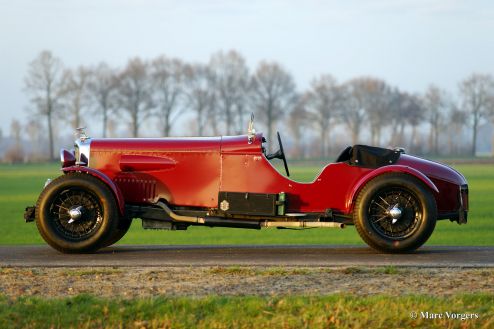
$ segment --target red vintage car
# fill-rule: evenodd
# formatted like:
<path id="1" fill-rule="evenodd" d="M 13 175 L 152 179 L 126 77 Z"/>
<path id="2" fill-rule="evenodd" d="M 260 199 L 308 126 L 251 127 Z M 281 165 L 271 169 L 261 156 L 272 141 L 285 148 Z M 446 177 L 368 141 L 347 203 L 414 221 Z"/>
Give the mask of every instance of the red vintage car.
<path id="1" fill-rule="evenodd" d="M 25 221 L 35 221 L 41 235 L 48 244 L 61 252 L 72 253 L 92 252 L 115 243 L 127 232 L 133 218 L 141 218 L 143 227 L 150 229 L 186 229 L 192 225 L 257 229 L 273 227 L 322 228 L 342 228 L 346 225 L 354 225 L 364 241 L 375 250 L 394 253 L 412 251 L 424 244 L 433 232 L 437 220 L 448 219 L 462 224 L 467 222 L 468 202 L 468 187 L 465 177 L 448 166 L 406 154 L 402 149 L 386 149 L 361 145 L 346 148 L 334 163 L 327 164 L 311 183 L 298 182 L 290 179 L 281 139 L 278 132 L 279 151 L 267 155 L 263 134 L 255 133 L 251 119 L 247 135 L 222 137 L 134 139 L 92 139 L 82 132 L 76 141 L 74 151 L 60 150 L 63 175 L 47 183 L 35 206 L 26 208 Z M 269 161 L 274 158 L 283 159 L 287 176 L 282 175 Z"/>

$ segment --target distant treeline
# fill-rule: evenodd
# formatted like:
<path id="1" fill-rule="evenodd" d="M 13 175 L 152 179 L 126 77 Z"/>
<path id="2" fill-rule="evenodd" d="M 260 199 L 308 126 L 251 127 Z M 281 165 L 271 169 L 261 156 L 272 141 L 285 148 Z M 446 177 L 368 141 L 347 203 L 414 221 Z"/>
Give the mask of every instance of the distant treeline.
<path id="1" fill-rule="evenodd" d="M 235 50 L 213 54 L 208 63 L 187 63 L 180 59 L 161 56 L 147 61 L 138 57 L 129 60 L 125 67 L 112 67 L 103 62 L 95 66 L 67 67 L 49 51 L 43 51 L 29 64 L 25 78 L 25 92 L 31 99 L 30 120 L 23 125 L 15 119 L 10 126 L 13 143 L 3 157 L 7 161 L 26 159 L 21 142 L 26 132 L 31 141 L 47 140 L 49 154 L 55 157 L 54 141 L 61 130 L 60 121 L 72 128 L 89 125 L 91 133 L 95 134 L 97 124 L 103 137 L 112 137 L 123 130 L 127 137 L 139 137 L 145 129 L 145 136 L 169 136 L 180 116 L 192 118 L 174 132 L 181 135 L 215 135 L 245 133 L 247 119 L 252 111 L 256 114 L 256 126 L 263 129 L 268 140 L 272 142 L 275 130 L 280 128 L 291 146 L 290 155 L 297 158 L 316 157 L 323 158 L 333 154 L 337 145 L 359 143 L 402 146 L 415 153 L 441 155 L 476 155 L 478 126 L 494 117 L 494 78 L 489 74 L 474 73 L 459 83 L 454 95 L 431 84 L 422 94 L 412 94 L 397 88 L 378 78 L 365 76 L 339 83 L 331 74 L 323 74 L 313 79 L 308 90 L 298 90 L 290 72 L 277 62 L 261 61 L 252 73 L 247 66 L 244 57 Z"/>

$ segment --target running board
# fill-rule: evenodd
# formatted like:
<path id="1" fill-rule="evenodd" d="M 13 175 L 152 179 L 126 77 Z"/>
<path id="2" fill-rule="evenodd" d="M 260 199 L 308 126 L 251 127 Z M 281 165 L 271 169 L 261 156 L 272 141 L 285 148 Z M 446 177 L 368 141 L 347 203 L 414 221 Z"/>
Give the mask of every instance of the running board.
<path id="1" fill-rule="evenodd" d="M 244 228 L 256 229 L 273 227 L 280 228 L 344 228 L 346 224 L 338 222 L 303 221 L 258 221 L 234 219 L 227 219 L 216 217 L 185 216 L 176 214 L 172 209 L 170 209 L 166 203 L 160 201 L 155 204 L 163 209 L 170 220 L 176 223 L 183 223 L 191 225 L 201 225 L 213 227 L 221 227 Z"/>

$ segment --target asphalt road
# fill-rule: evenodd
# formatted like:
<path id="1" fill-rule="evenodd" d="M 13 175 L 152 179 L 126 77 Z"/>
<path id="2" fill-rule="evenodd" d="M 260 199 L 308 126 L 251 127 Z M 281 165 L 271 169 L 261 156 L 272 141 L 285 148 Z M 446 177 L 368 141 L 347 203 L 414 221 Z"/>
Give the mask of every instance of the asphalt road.
<path id="1" fill-rule="evenodd" d="M 62 254 L 45 245 L 41 246 L 0 246 L 0 266 L 43 267 L 121 266 L 224 266 L 243 265 L 266 266 L 382 266 L 388 265 L 401 266 L 448 267 L 494 267 L 494 247 L 446 247 L 436 246 L 424 247 L 413 253 L 407 254 L 380 254 L 368 248 L 359 246 L 316 245 L 308 246 L 292 245 L 288 246 L 282 245 L 241 246 L 237 245 L 219 246 L 192 245 L 180 246 L 119 245 L 104 249 L 94 254 Z"/>

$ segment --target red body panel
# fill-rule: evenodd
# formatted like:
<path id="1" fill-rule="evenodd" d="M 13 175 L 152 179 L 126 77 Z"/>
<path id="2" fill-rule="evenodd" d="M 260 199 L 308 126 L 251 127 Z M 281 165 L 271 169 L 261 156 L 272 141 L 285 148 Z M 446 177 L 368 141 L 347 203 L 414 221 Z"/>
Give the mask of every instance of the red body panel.
<path id="1" fill-rule="evenodd" d="M 464 176 L 455 170 L 445 165 L 435 162 L 417 157 L 406 155 L 402 155 L 398 162 L 399 164 L 412 167 L 424 174 L 433 182 L 438 189 L 438 193 L 436 195 L 436 202 L 439 213 L 446 213 L 457 210 L 459 206 L 458 191 L 460 186 L 468 184 Z"/>
<path id="2" fill-rule="evenodd" d="M 220 191 L 240 192 L 245 191 L 260 193 L 276 193 L 285 192 L 288 196 L 288 212 L 323 212 L 330 208 L 343 213 L 347 213 L 347 195 L 348 187 L 353 185 L 370 170 L 365 168 L 351 167 L 344 163 L 337 163 L 326 166 L 312 183 L 301 183 L 289 179 L 279 173 L 262 154 L 254 155 L 234 155 L 222 154 L 222 161 L 223 167 Z"/>
<path id="3" fill-rule="evenodd" d="M 402 172 L 415 176 L 431 189 L 436 197 L 436 202 L 440 211 L 446 212 L 458 210 L 458 185 L 467 184 L 463 176 L 448 167 L 419 158 L 403 155 L 396 164 L 375 169 L 352 166 L 345 162 L 328 164 L 311 183 L 302 183 L 294 181 L 280 174 L 264 156 L 261 145 L 262 135 L 258 134 L 250 145 L 246 136 L 230 136 L 210 138 L 116 139 L 92 139 L 91 145 L 89 165 L 115 183 L 122 194 L 125 202 L 143 204 L 157 202 L 160 198 L 175 206 L 214 208 L 218 206 L 218 191 L 265 193 L 288 193 L 288 212 L 323 212 L 329 209 L 345 214 L 351 213 L 355 197 L 364 185 L 371 179 L 379 175 L 390 172 Z"/>
<path id="4" fill-rule="evenodd" d="M 213 207 L 217 204 L 217 193 L 220 182 L 220 152 L 221 138 L 212 138 L 151 139 L 93 139 L 91 145 L 90 166 L 103 172 L 114 181 L 121 190 L 126 202 L 137 203 L 153 203 L 161 199 L 165 199 L 171 204 L 182 206 Z M 152 168 L 144 169 L 146 165 L 143 161 L 146 157 L 153 159 L 152 164 L 148 164 Z M 122 165 L 126 170 L 121 170 Z"/>

